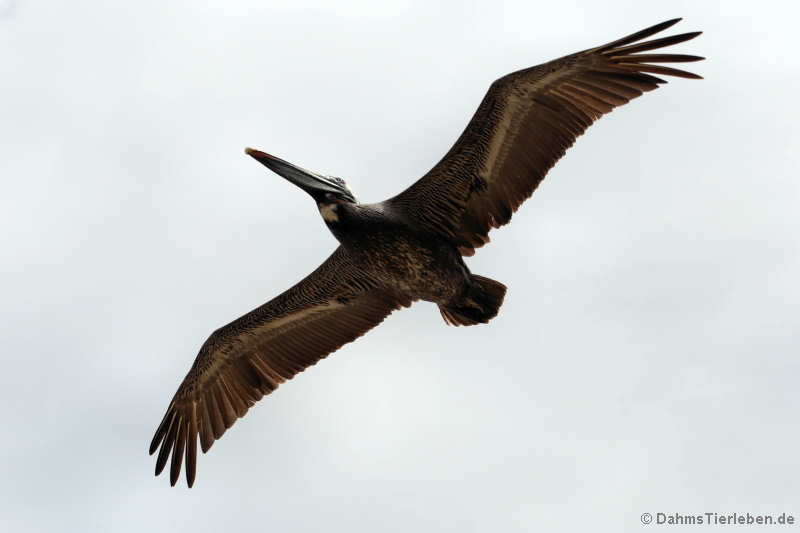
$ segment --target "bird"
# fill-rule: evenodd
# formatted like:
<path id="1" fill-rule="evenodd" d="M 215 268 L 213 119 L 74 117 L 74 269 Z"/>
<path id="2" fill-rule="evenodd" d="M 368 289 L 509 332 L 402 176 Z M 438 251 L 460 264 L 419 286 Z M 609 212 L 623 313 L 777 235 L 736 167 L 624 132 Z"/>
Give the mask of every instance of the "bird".
<path id="1" fill-rule="evenodd" d="M 678 18 L 657 24 L 617 40 L 505 75 L 493 82 L 462 134 L 442 159 L 432 169 L 403 192 L 380 203 L 360 204 L 343 179 L 311 171 L 257 149 L 244 149 L 249 156 L 309 194 L 339 246 L 316 270 L 279 296 L 213 332 L 203 344 L 188 373 L 174 395 L 150 443 L 149 454 L 158 453 L 154 472 L 159 476 L 170 458 L 170 484 L 175 486 L 184 463 L 187 485 L 192 488 L 196 475 L 198 439 L 203 453 L 260 399 L 303 370 L 380 324 L 391 313 L 421 299 L 437 304 L 444 321 L 451 326 L 485 324 L 497 315 L 506 293 L 505 284 L 470 272 L 463 259 L 489 242 L 489 232 L 508 223 L 516 211 L 580 135 L 602 115 L 667 82 L 656 75 L 698 79 L 702 76 L 663 64 L 702 61 L 701 56 L 647 52 L 693 39 L 702 32 L 692 32 L 645 40 L 682 20 Z"/>

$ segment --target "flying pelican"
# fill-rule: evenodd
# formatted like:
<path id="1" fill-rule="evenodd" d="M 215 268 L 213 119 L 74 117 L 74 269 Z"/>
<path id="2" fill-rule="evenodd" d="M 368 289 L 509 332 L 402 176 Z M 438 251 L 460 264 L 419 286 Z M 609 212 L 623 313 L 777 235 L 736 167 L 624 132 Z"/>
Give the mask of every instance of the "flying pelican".
<path id="1" fill-rule="evenodd" d="M 428 173 L 399 195 L 377 204 L 360 204 L 342 179 L 312 172 L 259 150 L 247 148 L 246 153 L 312 196 L 325 223 L 341 245 L 314 272 L 279 296 L 212 333 L 200 349 L 194 363 L 172 399 L 149 447 L 150 455 L 160 448 L 155 467 L 156 476 L 163 470 L 171 453 L 170 483 L 175 486 L 185 457 L 187 483 L 190 488 L 195 480 L 198 436 L 203 453 L 263 396 L 275 390 L 278 385 L 379 324 L 390 313 L 420 299 L 436 303 L 447 325 L 470 325 L 487 322 L 497 315 L 507 289 L 502 283 L 471 273 L 462 259 L 489 241 L 489 231 L 509 222 L 513 213 L 533 192 L 549 170 L 594 120 L 665 82 L 653 74 L 699 79 L 698 75 L 660 64 L 702 60 L 697 56 L 645 52 L 693 39 L 699 31 L 639 42 L 679 22 L 675 18 L 604 45 L 509 74 L 493 82 L 468 125 L 449 152 Z"/>

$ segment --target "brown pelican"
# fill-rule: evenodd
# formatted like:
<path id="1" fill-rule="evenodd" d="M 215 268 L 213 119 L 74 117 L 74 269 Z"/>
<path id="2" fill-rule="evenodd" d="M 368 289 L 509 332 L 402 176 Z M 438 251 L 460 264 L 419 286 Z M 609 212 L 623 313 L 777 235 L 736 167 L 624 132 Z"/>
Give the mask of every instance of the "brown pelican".
<path id="1" fill-rule="evenodd" d="M 552 166 L 595 119 L 666 81 L 651 74 L 698 78 L 695 74 L 660 64 L 702 60 L 697 56 L 645 52 L 693 39 L 700 31 L 640 42 L 680 21 L 674 18 L 618 40 L 506 75 L 493 83 L 466 128 L 449 152 L 424 176 L 396 197 L 377 204 L 359 204 L 342 179 L 314 173 L 258 150 L 246 149 L 248 155 L 313 196 L 326 225 L 341 244 L 323 264 L 288 291 L 210 334 L 172 400 L 150 444 L 150 455 L 160 448 L 154 472 L 159 475 L 171 454 L 170 484 L 176 484 L 185 456 L 187 484 L 191 487 L 195 479 L 198 436 L 203 453 L 262 397 L 276 389 L 278 385 L 379 324 L 388 314 L 419 299 L 436 303 L 446 323 L 456 325 L 484 324 L 497 315 L 507 289 L 503 284 L 471 273 L 462 259 L 489 241 L 489 231 L 508 223 L 514 211 L 530 196 Z"/>

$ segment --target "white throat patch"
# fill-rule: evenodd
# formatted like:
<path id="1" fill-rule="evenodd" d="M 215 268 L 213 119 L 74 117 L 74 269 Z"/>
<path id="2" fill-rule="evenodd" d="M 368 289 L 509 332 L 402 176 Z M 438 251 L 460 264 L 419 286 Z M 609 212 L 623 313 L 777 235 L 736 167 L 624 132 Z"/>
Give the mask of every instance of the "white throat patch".
<path id="1" fill-rule="evenodd" d="M 319 204 L 319 210 L 324 220 L 328 222 L 338 222 L 339 218 L 337 212 L 338 204 L 334 203 L 328 203 L 324 204 Z"/>

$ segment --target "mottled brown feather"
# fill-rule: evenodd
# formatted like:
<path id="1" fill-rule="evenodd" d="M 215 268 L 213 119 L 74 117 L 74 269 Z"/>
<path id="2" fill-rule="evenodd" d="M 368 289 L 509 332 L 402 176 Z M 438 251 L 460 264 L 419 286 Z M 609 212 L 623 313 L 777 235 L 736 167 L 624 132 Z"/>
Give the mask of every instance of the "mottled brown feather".
<path id="1" fill-rule="evenodd" d="M 464 255 L 472 255 L 475 249 L 489 242 L 489 230 L 507 223 L 516 209 L 530 196 L 549 170 L 584 131 L 601 116 L 665 82 L 649 73 L 700 79 L 696 74 L 656 64 L 698 61 L 703 57 L 678 54 L 638 54 L 642 52 L 683 42 L 696 37 L 700 32 L 686 33 L 637 43 L 677 23 L 681 19 L 673 19 L 645 29 L 613 42 L 506 75 L 493 83 L 465 130 L 443 159 L 428 173 L 405 191 L 388 201 L 417 223 L 452 239 Z"/>
<path id="2" fill-rule="evenodd" d="M 177 426 L 177 432 L 175 438 L 174 448 L 171 461 L 170 474 L 171 485 L 174 486 L 180 473 L 186 441 L 186 427 L 185 418 L 181 418 Z"/>
<path id="3" fill-rule="evenodd" d="M 196 409 L 196 402 L 192 402 L 191 409 L 191 413 L 188 418 L 187 441 L 186 455 L 185 459 L 186 463 L 187 482 L 189 486 L 193 485 L 195 477 L 196 469 L 197 447 L 198 429 Z"/>
<path id="4" fill-rule="evenodd" d="M 281 383 L 377 325 L 394 310 L 411 304 L 412 300 L 406 296 L 376 285 L 352 259 L 344 248 L 339 247 L 320 267 L 298 284 L 269 302 L 214 332 L 203 345 L 193 365 L 174 396 L 150 446 L 151 455 L 160 447 L 156 468 L 156 475 L 162 471 L 171 452 L 170 483 L 176 483 L 185 459 L 187 484 L 192 487 L 196 472 L 198 437 L 204 453 L 218 439 L 264 395 L 274 390 Z"/>

